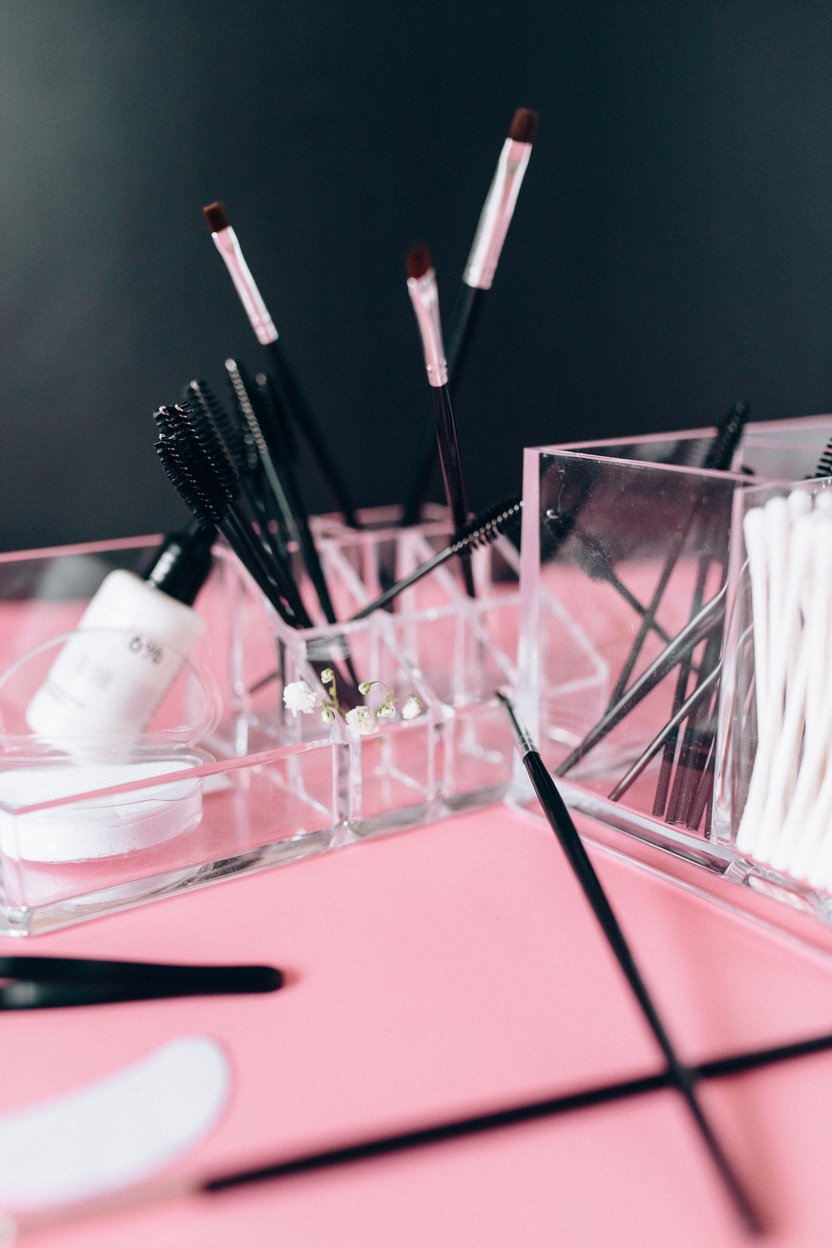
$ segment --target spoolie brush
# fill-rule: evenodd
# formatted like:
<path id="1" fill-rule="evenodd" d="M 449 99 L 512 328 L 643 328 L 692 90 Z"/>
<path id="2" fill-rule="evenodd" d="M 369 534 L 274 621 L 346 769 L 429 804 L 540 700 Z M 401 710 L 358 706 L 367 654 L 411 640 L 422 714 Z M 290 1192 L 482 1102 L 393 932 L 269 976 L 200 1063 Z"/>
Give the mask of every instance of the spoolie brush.
<path id="1" fill-rule="evenodd" d="M 454 541 L 419 566 L 408 575 L 391 586 L 353 616 L 351 620 L 359 620 L 386 606 L 406 590 L 454 556 L 483 547 L 492 543 L 519 523 L 522 510 L 522 500 L 516 498 L 497 505 L 479 514 L 464 527 Z"/>
<path id="2" fill-rule="evenodd" d="M 280 403 L 293 419 L 301 435 L 307 443 L 323 480 L 346 523 L 353 527 L 358 527 L 354 509 L 343 481 L 326 447 L 309 403 L 280 346 L 278 332 L 247 264 L 235 232 L 221 203 L 215 202 L 203 207 L 203 213 L 217 248 L 225 263 L 253 331 L 268 355 Z"/>
<path id="3" fill-rule="evenodd" d="M 437 442 L 446 498 L 456 534 L 460 534 L 468 520 L 468 509 L 461 467 L 456 426 L 448 386 L 448 374 L 443 345 L 436 274 L 427 248 L 420 246 L 411 249 L 406 257 L 407 285 L 418 323 L 436 423 Z M 469 553 L 465 550 L 459 554 L 467 595 L 472 598 L 476 596 Z"/>
<path id="4" fill-rule="evenodd" d="M 467 524 L 460 535 L 452 542 L 420 565 L 409 574 L 393 584 L 350 618 L 350 622 L 362 620 L 377 611 L 386 607 L 401 594 L 463 550 L 472 551 L 493 543 L 502 535 L 508 534 L 519 523 L 522 512 L 522 500 L 515 498 L 495 505 L 479 514 Z M 249 693 L 255 693 L 279 677 L 279 671 L 273 671 L 261 679 L 249 689 Z"/>
<path id="5" fill-rule="evenodd" d="M 447 363 L 451 398 L 455 397 L 486 293 L 491 287 L 528 164 L 538 127 L 538 115 L 533 109 L 520 108 L 514 113 L 508 136 L 503 145 L 492 182 L 483 206 L 451 319 L 448 337 Z M 418 456 L 418 468 L 403 510 L 402 523 L 406 525 L 417 523 L 431 482 L 436 462 L 436 444 L 429 428 Z"/>
<path id="6" fill-rule="evenodd" d="M 155 448 L 163 468 L 179 494 L 198 520 L 216 525 L 264 594 L 287 624 L 293 627 L 307 626 L 311 623 L 294 587 L 257 533 L 248 509 L 241 498 L 239 476 L 232 461 L 225 456 L 218 441 L 212 443 L 206 427 L 185 403 L 160 409 L 156 422 L 161 434 Z"/>

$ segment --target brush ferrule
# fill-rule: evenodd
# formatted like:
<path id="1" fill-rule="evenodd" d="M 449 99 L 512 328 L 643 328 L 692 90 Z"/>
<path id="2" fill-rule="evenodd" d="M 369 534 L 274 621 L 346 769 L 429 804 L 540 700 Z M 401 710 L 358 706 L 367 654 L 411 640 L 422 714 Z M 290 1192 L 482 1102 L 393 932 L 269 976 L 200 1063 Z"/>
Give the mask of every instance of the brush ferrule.
<path id="1" fill-rule="evenodd" d="M 426 369 L 429 381 L 432 386 L 438 388 L 447 384 L 448 374 L 442 336 L 438 291 L 435 269 L 431 268 L 419 278 L 409 278 L 407 282 L 408 289 L 415 312 L 421 336 Z"/>
<path id="2" fill-rule="evenodd" d="M 462 280 L 470 287 L 484 289 L 491 287 L 533 145 L 508 138 L 504 143 L 492 183 L 483 206 L 474 240 Z"/>
<path id="3" fill-rule="evenodd" d="M 277 340 L 278 334 L 264 301 L 246 262 L 234 230 L 231 226 L 212 234 L 216 246 L 225 263 L 250 323 L 260 344 L 267 345 Z"/>

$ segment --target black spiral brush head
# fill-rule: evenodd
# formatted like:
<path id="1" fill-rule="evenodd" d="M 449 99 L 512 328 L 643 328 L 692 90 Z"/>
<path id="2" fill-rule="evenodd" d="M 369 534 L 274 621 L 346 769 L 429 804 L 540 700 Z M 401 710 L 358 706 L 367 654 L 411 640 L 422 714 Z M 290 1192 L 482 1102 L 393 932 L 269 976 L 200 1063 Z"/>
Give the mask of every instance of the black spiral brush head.
<path id="1" fill-rule="evenodd" d="M 824 478 L 832 476 L 832 437 L 825 447 L 819 459 L 813 476 L 817 479 Z"/>
<path id="2" fill-rule="evenodd" d="M 749 419 L 750 411 L 749 405 L 744 400 L 738 400 L 718 425 L 716 434 L 702 466 L 706 469 L 726 471 L 730 469 L 734 454 L 740 441 L 745 425 Z"/>
<path id="3" fill-rule="evenodd" d="M 522 500 L 517 497 L 501 502 L 480 513 L 461 530 L 450 546 L 455 554 L 465 549 L 474 550 L 489 544 L 499 536 L 509 531 L 519 522 L 522 512 Z"/>

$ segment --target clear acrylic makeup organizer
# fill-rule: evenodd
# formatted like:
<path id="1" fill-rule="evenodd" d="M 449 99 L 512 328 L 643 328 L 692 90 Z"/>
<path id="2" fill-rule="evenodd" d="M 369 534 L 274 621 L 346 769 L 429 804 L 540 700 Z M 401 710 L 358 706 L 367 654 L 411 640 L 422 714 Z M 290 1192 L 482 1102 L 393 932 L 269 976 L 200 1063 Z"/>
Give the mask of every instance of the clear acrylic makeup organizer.
<path id="1" fill-rule="evenodd" d="M 50 661 L 106 574 L 117 567 L 140 571 L 160 539 L 136 539 L 0 556 L 1 677 L 0 682 L 0 933 L 33 934 L 245 872 L 293 861 L 502 798 L 512 778 L 511 730 L 493 692 L 515 684 L 520 557 L 515 546 L 505 537 L 473 555 L 478 597 L 467 599 L 453 559 L 400 596 L 393 610 L 375 612 L 365 620 L 299 631 L 287 628 L 266 603 L 231 554 L 219 546 L 213 571 L 195 606 L 209 621 L 205 636 L 151 723 L 130 751 L 129 763 L 150 762 L 158 775 L 90 790 L 86 758 L 56 742 L 35 739 L 25 727 L 25 703 L 45 675 Z M 339 620 L 352 615 L 381 590 L 448 544 L 450 528 L 438 508 L 418 528 L 398 529 L 391 512 L 368 513 L 363 530 L 348 529 L 332 518 L 315 518 L 317 543 Z M 386 720 L 379 734 L 360 736 L 315 714 L 295 717 L 282 706 L 282 684 L 303 678 L 315 688 L 323 664 L 344 674 L 347 653 L 360 680 L 383 681 L 399 705 L 412 694 L 422 703 L 418 718 Z M 598 698 L 605 669 L 565 607 L 547 595 L 541 609 L 556 629 L 574 640 L 572 659 L 559 673 L 565 718 Z M 106 852 L 110 834 L 119 851 Z M 45 775 L 52 786 L 36 791 Z"/>
<path id="2" fill-rule="evenodd" d="M 767 482 L 793 482 L 812 475 L 832 431 L 832 416 L 748 424 L 729 473 L 708 472 L 692 466 L 702 462 L 713 430 L 704 429 L 592 443 L 532 448 L 525 451 L 518 705 L 549 768 L 557 775 L 573 746 L 600 718 L 588 704 L 580 721 L 564 734 L 557 681 L 552 680 L 551 664 L 568 665 L 574 647 L 570 637 L 547 629 L 538 607 L 543 594 L 567 603 L 606 670 L 601 698 L 605 710 L 641 617 L 610 582 L 610 569 L 644 606 L 649 602 L 670 551 L 679 551 L 656 619 L 669 639 L 689 620 L 696 571 L 707 564 L 706 601 L 727 581 L 714 794 L 696 830 L 653 813 L 661 750 L 620 797 L 610 795 L 670 717 L 676 669 L 557 782 L 571 807 L 595 818 L 609 847 L 695 883 L 703 874 L 743 888 L 723 890 L 724 904 L 772 916 L 756 898 L 773 899 L 827 924 L 832 923 L 831 896 L 741 854 L 736 843 L 736 816 L 726 797 L 738 758 L 729 734 L 748 730 L 736 701 L 738 672 L 748 684 L 748 656 L 736 655 L 743 626 L 742 550 L 732 530 L 732 508 Z M 570 536 L 555 550 L 550 517 L 585 496 Z M 634 681 L 667 642 L 651 631 L 633 671 Z M 523 773 L 518 770 L 513 795 L 516 801 L 527 802 Z"/>

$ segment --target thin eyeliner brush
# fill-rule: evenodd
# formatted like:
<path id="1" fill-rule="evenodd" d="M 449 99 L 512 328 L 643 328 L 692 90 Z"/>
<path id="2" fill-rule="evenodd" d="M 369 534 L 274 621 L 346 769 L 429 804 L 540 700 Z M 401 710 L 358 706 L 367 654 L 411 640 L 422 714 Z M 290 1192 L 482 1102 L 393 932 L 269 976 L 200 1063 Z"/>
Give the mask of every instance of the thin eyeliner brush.
<path id="1" fill-rule="evenodd" d="M 234 360 L 226 360 L 226 370 L 242 416 L 251 432 L 260 457 L 264 473 L 275 498 L 287 533 L 296 544 L 326 620 L 336 624 L 337 620 L 321 563 L 296 491 L 272 456 L 257 414 L 256 399 L 239 365 Z"/>
<path id="2" fill-rule="evenodd" d="M 610 707 L 621 698 L 637 661 L 653 619 L 660 605 L 669 582 L 690 532 L 690 524 L 696 522 L 699 500 L 695 497 L 690 510 L 689 523 L 682 524 L 669 549 L 652 598 L 640 625 L 610 698 Z M 702 465 L 703 469 L 724 471 L 728 470 L 748 419 L 750 410 L 747 404 L 740 399 L 730 410 L 718 425 Z"/>
<path id="3" fill-rule="evenodd" d="M 680 1093 L 745 1230 L 752 1235 L 762 1235 L 764 1227 L 700 1105 L 696 1093 L 696 1075 L 680 1059 L 639 971 L 629 946 L 566 806 L 540 755 L 518 721 L 512 703 L 499 691 L 497 695 L 505 707 L 519 744 L 523 763 L 541 806 L 624 974 L 632 992 L 665 1058 L 673 1087 Z"/>
<path id="4" fill-rule="evenodd" d="M 721 623 L 728 586 L 724 585 L 704 606 L 701 610 L 672 640 L 619 699 L 590 730 L 555 771 L 560 777 L 569 771 L 637 706 L 675 666 Z"/>
<path id="5" fill-rule="evenodd" d="M 516 498 L 481 513 L 468 523 L 452 542 L 391 586 L 351 617 L 350 621 L 358 621 L 385 607 L 402 593 L 454 556 L 460 554 L 463 549 L 469 551 L 489 544 L 519 521 L 522 509 L 522 500 Z"/>
<path id="6" fill-rule="evenodd" d="M 447 361 L 451 399 L 455 396 L 487 292 L 491 287 L 528 164 L 538 127 L 538 114 L 531 109 L 521 108 L 515 111 L 507 137 L 502 148 L 494 176 L 483 206 L 450 322 L 447 346 Z M 436 444 L 428 425 L 424 443 L 417 456 L 418 468 L 403 510 L 402 525 L 410 525 L 418 522 L 436 464 Z"/>
<path id="7" fill-rule="evenodd" d="M 224 1192 L 362 1161 L 537 1121 L 561 1116 L 662 1091 L 673 1086 L 671 1073 L 666 1069 L 661 1072 L 620 1081 L 598 1084 L 573 1092 L 527 1102 L 504 1109 L 454 1119 L 423 1128 L 370 1139 L 203 1178 L 178 1177 L 169 1181 L 154 1181 L 106 1197 L 17 1215 L 0 1215 L 0 1231 L 5 1237 L 2 1241 L 8 1248 L 27 1236 L 53 1228 L 110 1216 L 176 1199 L 198 1196 L 221 1196 Z M 779 1063 L 805 1059 L 832 1050 L 832 1034 L 825 1033 L 800 1041 L 716 1058 L 690 1067 L 691 1074 L 696 1080 L 736 1078 Z"/>
<path id="8" fill-rule="evenodd" d="M 445 493 L 455 533 L 459 535 L 468 520 L 468 508 L 460 459 L 456 426 L 448 386 L 448 374 L 443 345 L 436 276 L 429 253 L 425 247 L 414 247 L 407 254 L 407 285 L 418 323 L 436 423 L 437 443 Z M 476 597 L 470 555 L 464 550 L 459 555 L 466 592 L 470 598 Z"/>
<path id="9" fill-rule="evenodd" d="M 299 431 L 307 443 L 321 475 L 346 523 L 352 527 L 359 527 L 349 494 L 319 431 L 315 417 L 279 342 L 278 332 L 247 264 L 235 232 L 230 224 L 222 203 L 215 202 L 203 207 L 203 213 L 218 251 L 225 263 L 252 329 L 266 352 L 273 371 L 273 378 L 282 403 L 293 418 Z"/>

